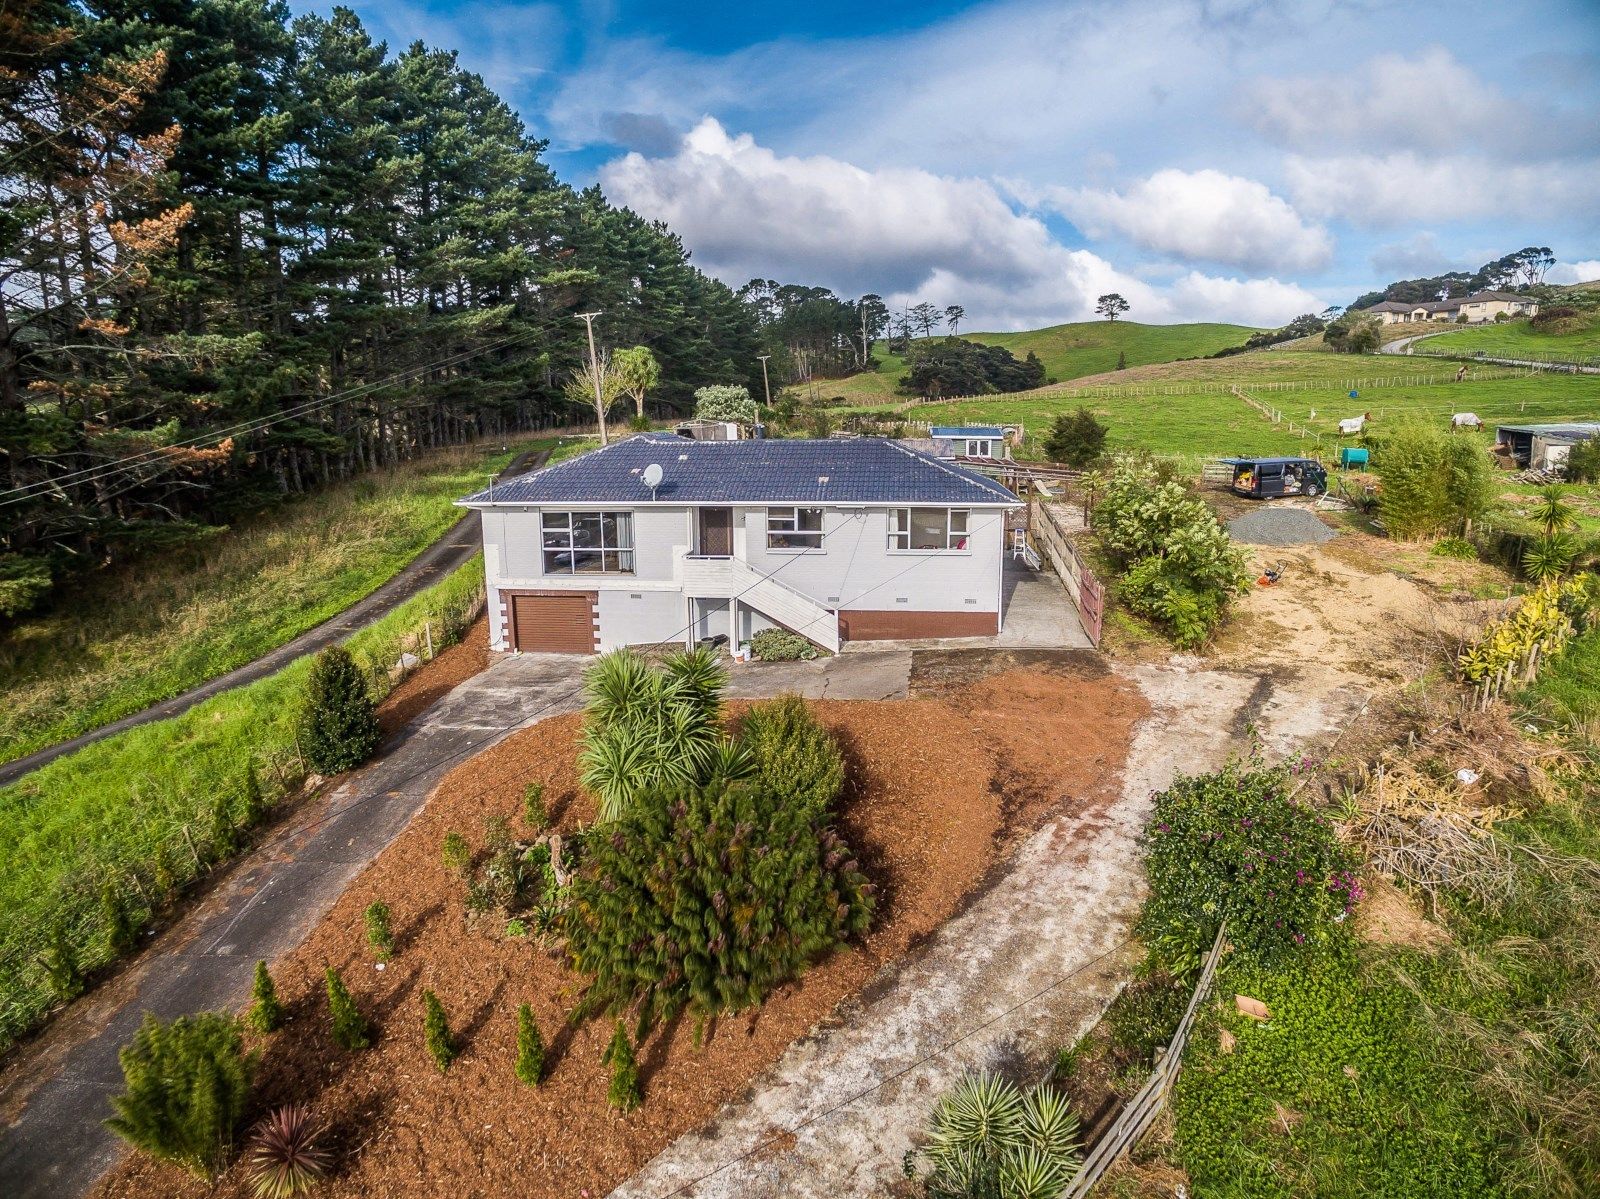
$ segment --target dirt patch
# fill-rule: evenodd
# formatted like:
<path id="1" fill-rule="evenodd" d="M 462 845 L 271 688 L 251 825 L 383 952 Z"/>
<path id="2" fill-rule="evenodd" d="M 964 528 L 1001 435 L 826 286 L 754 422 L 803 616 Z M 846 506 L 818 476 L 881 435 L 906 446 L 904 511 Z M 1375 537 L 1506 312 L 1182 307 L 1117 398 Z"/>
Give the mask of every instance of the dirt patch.
<path id="1" fill-rule="evenodd" d="M 750 1013 L 718 1021 L 698 1048 L 687 1022 L 663 1029 L 640 1050 L 646 1105 L 626 1118 L 607 1109 L 601 1053 L 611 1031 L 606 1021 L 566 1024 L 582 985 L 556 954 L 529 939 L 506 938 L 498 921 L 468 921 L 461 884 L 439 860 L 442 836 L 453 828 L 480 844 L 485 818 L 506 815 L 519 833 L 523 790 L 530 781 L 543 782 L 553 823 L 566 830 L 593 816 L 593 806 L 576 785 L 577 716 L 553 718 L 511 737 L 448 775 L 426 807 L 341 899 L 307 941 L 274 969 L 293 1022 L 264 1044 L 261 1103 L 308 1102 L 330 1123 L 340 1170 L 319 1193 L 328 1196 L 512 1196 L 548 1199 L 604 1194 L 682 1133 L 704 1122 L 796 1041 L 825 1022 L 849 1018 L 839 1004 L 917 946 L 979 893 L 1009 844 L 1049 812 L 1092 812 L 1114 801 L 1132 726 L 1147 711 L 1138 691 L 1116 677 L 1010 669 L 960 686 L 942 698 L 883 703 L 820 700 L 812 708 L 846 745 L 850 771 L 840 817 L 843 830 L 881 889 L 880 917 L 860 946 L 834 955 Z M 321 976 L 324 964 L 339 966 L 358 1002 L 383 1030 L 375 1048 L 352 1056 L 330 1045 Z M 97 1190 L 102 1196 L 203 1195 L 209 1188 L 136 1156 L 123 1163 Z M 513 1077 L 515 1014 L 519 1002 L 530 1002 L 549 1047 L 549 1078 L 538 1090 L 522 1087 Z M 422 1047 L 421 987 L 438 992 L 465 1051 L 446 1076 L 437 1073 Z M 389 904 L 400 949 L 386 971 L 376 972 L 363 943 L 361 912 L 378 897 Z M 215 1193 L 242 1197 L 248 1190 L 236 1168 Z"/>
<path id="2" fill-rule="evenodd" d="M 1429 950 L 1437 948 L 1450 940 L 1449 933 L 1444 927 L 1425 918 L 1408 897 L 1394 884 L 1382 876 L 1374 875 L 1364 882 L 1366 896 L 1358 907 L 1354 926 L 1359 937 L 1371 943 Z"/>
<path id="3" fill-rule="evenodd" d="M 392 735 L 462 682 L 487 668 L 490 654 L 487 620 L 485 616 L 479 618 L 464 634 L 462 639 L 410 674 L 393 689 L 378 707 L 378 719 L 385 735 Z"/>

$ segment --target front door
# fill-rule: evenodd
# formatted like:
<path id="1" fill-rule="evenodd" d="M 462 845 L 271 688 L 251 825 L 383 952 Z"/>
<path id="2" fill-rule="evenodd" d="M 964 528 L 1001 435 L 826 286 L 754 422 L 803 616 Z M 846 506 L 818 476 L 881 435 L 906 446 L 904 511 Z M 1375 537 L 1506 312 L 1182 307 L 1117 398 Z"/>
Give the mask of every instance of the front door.
<path id="1" fill-rule="evenodd" d="M 731 557 L 733 552 L 733 512 L 731 508 L 701 508 L 699 512 L 699 536 L 698 555 L 706 557 Z"/>

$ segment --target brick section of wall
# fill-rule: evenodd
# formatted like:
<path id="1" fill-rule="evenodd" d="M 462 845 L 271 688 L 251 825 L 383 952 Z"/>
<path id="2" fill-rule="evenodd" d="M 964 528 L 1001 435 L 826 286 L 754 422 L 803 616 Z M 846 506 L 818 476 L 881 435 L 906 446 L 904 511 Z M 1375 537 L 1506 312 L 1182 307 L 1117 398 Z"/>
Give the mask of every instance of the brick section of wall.
<path id="1" fill-rule="evenodd" d="M 838 613 L 841 639 L 851 641 L 993 636 L 999 632 L 999 612 L 970 611 L 848 610 Z"/>

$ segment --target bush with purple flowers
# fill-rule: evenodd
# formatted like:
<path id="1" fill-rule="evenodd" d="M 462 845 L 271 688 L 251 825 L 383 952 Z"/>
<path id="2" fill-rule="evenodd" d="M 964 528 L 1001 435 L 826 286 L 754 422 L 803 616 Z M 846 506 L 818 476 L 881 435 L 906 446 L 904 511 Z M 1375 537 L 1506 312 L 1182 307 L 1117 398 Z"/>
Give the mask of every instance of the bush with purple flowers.
<path id="1" fill-rule="evenodd" d="M 1145 832 L 1150 893 L 1139 931 L 1159 955 L 1193 959 L 1195 950 L 1209 945 L 1222 921 L 1228 923 L 1229 939 L 1240 953 L 1271 961 L 1307 946 L 1323 945 L 1336 936 L 1363 893 L 1328 820 L 1291 795 L 1291 767 L 1266 767 L 1254 759 L 1231 762 L 1217 773 L 1181 777 L 1156 797 L 1153 817 Z"/>

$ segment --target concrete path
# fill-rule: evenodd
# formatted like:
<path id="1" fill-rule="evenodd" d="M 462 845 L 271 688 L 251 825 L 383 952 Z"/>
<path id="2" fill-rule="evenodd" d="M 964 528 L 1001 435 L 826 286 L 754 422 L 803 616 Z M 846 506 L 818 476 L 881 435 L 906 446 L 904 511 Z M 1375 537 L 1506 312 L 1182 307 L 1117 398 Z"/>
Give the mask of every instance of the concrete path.
<path id="1" fill-rule="evenodd" d="M 1297 750 L 1307 737 L 1329 738 L 1359 706 L 1359 694 L 1343 690 L 1317 700 L 1278 691 L 1268 678 L 1221 671 L 1139 667 L 1125 670 L 1150 701 L 1153 713 L 1138 727 L 1118 799 L 1108 810 L 1050 821 L 1021 846 L 1001 879 L 960 916 L 943 927 L 918 958 L 880 977 L 812 1036 L 798 1042 L 736 1102 L 725 1106 L 705 1128 L 682 1137 L 614 1193 L 616 1199 L 807 1197 L 843 1199 L 884 1195 L 901 1172 L 901 1155 L 914 1144 L 935 1099 L 966 1071 L 1023 1060 L 1040 1064 L 1091 1028 L 1127 974 L 1129 932 L 1144 893 L 1137 836 L 1148 812 L 1151 792 L 1168 785 L 1175 772 L 1213 769 L 1253 731 L 1269 751 L 1282 755 Z"/>
<path id="2" fill-rule="evenodd" d="M 252 661 L 198 685 L 181 694 L 60 743 L 0 765 L 0 786 L 8 785 L 32 771 L 81 748 L 136 727 L 182 714 L 196 705 L 225 692 L 269 676 L 301 656 L 318 651 L 378 621 L 403 602 L 437 582 L 470 559 L 481 547 L 481 516 L 471 510 L 394 577 L 344 611 Z M 550 451 L 520 454 L 498 477 L 503 478 L 539 467 Z"/>
<path id="3" fill-rule="evenodd" d="M 502 662 L 458 687 L 400 734 L 386 755 L 292 817 L 290 824 L 240 861 L 212 894 L 164 934 L 127 972 L 64 1012 L 39 1040 L 19 1050 L 0 1081 L 0 1107 L 9 1125 L 0 1136 L 0 1194 L 10 1199 L 77 1199 L 118 1159 L 123 1145 L 100 1122 L 109 1115 L 108 1096 L 122 1088 L 117 1051 L 132 1035 L 147 1010 L 165 1018 L 203 1010 L 239 1008 L 247 1001 L 255 961 L 274 959 L 301 942 L 355 876 L 401 831 L 447 771 L 521 727 L 581 707 L 580 672 L 590 659 L 558 655 L 525 655 Z"/>
<path id="4" fill-rule="evenodd" d="M 1003 622 L 1000 634 L 987 637 L 900 640 L 846 643 L 842 652 L 848 654 L 879 652 L 888 649 L 907 650 L 933 648 L 1093 648 L 1067 592 L 1057 575 L 1049 570 L 1032 570 L 1007 557 L 1003 577 Z"/>

